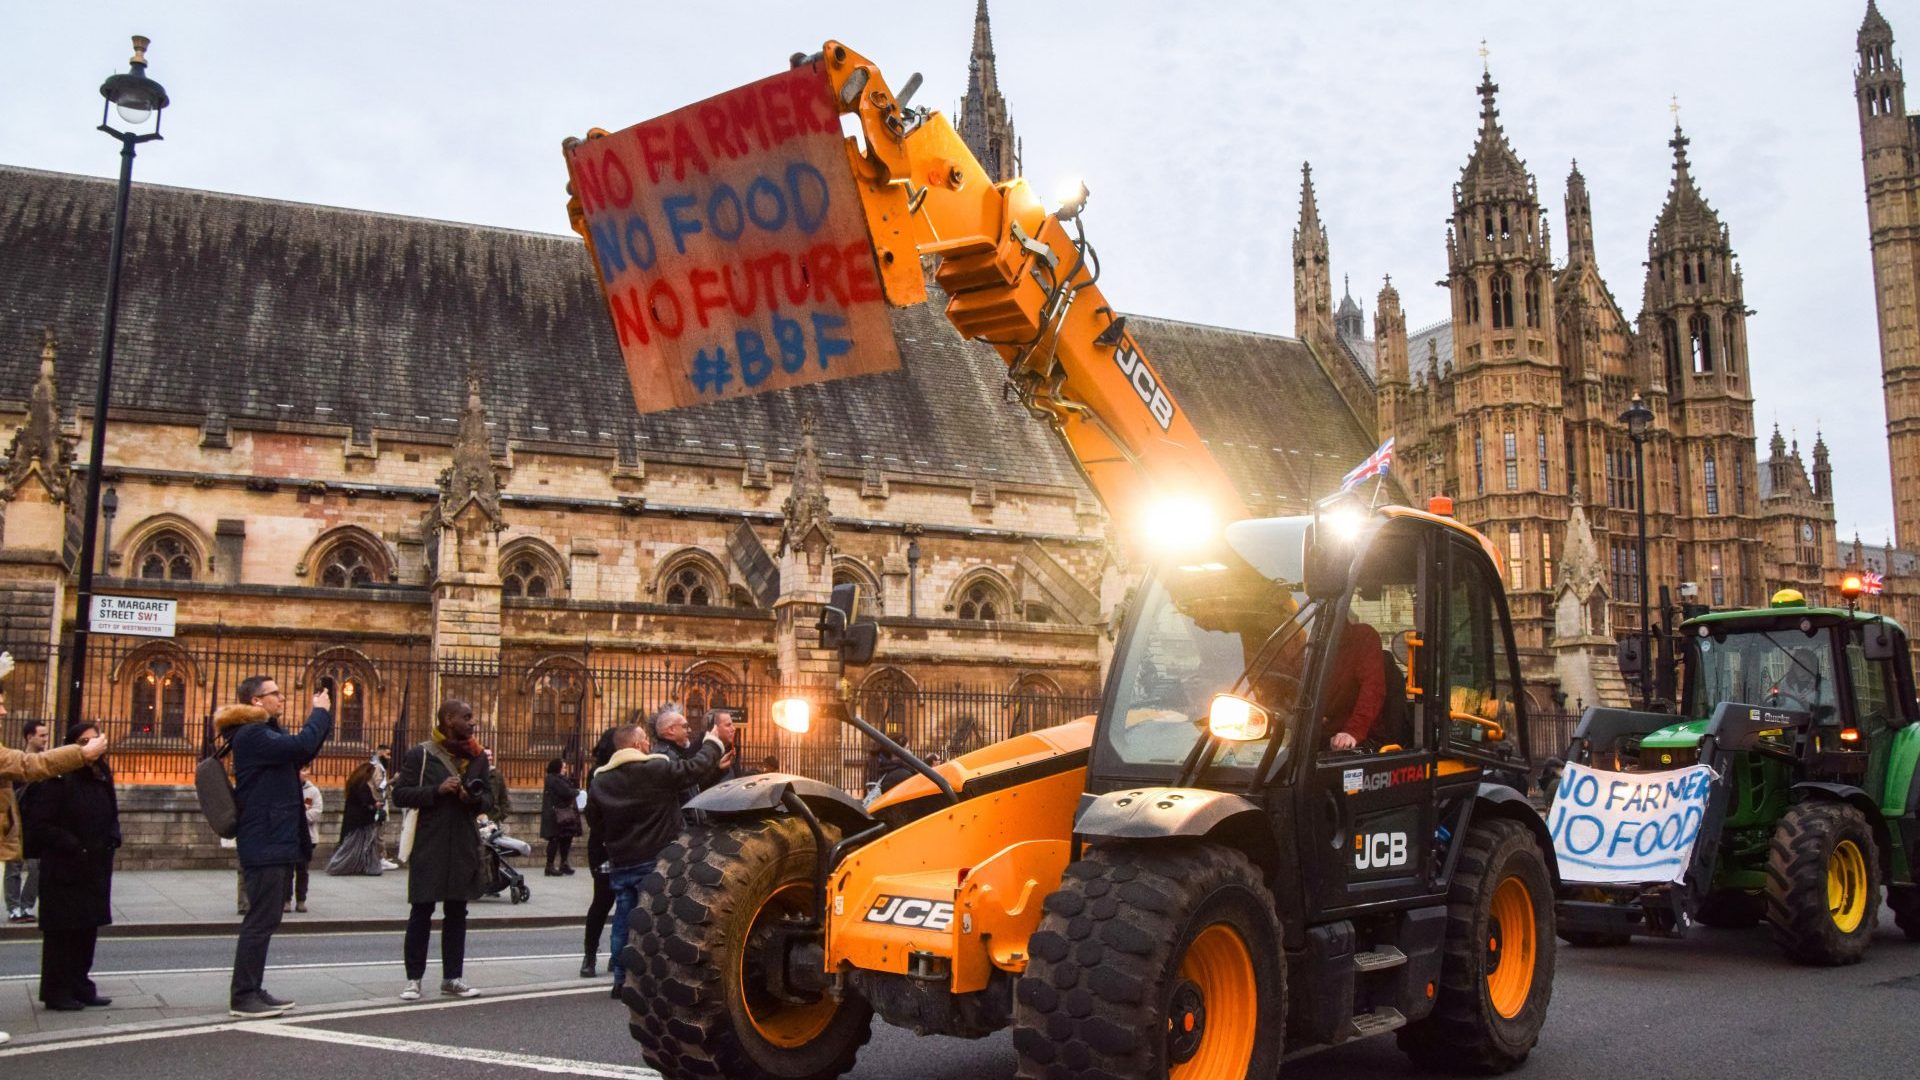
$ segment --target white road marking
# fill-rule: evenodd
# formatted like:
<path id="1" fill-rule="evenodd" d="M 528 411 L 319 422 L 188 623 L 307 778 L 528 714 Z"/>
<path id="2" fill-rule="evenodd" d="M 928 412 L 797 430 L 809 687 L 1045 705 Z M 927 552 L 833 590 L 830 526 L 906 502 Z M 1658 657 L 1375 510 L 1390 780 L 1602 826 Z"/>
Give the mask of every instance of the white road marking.
<path id="1" fill-rule="evenodd" d="M 626 1078 L 633 1080 L 660 1080 L 662 1074 L 646 1068 L 415 1041 L 353 1033 L 276 1024 L 246 1026 L 245 1033 L 307 1040 L 475 1063 L 523 1068 L 538 1072 L 587 1077 Z"/>
<path id="2" fill-rule="evenodd" d="M 55 1041 L 0 1046 L 0 1060 L 28 1055 L 219 1033 L 236 1030 L 256 1030 L 263 1027 L 280 1027 L 381 1015 L 426 1011 L 606 992 L 605 984 L 597 980 L 591 986 L 572 985 L 463 999 L 454 999 L 417 1003 L 396 1002 L 372 1006 L 350 1006 L 326 1011 L 326 1006 L 301 1015 L 265 1020 L 228 1020 L 171 1028 L 122 1032 L 99 1028 L 74 1030 L 60 1033 L 65 1037 Z M 654 1073 L 635 1074 L 653 1078 Z"/>
<path id="3" fill-rule="evenodd" d="M 89 972 L 92 979 L 111 978 L 130 978 L 217 973 L 232 971 L 231 964 L 208 967 L 95 972 Z M 391 958 L 379 960 L 328 962 L 320 962 L 270 966 L 267 970 L 274 973 L 314 970 L 371 967 L 394 967 L 398 963 Z M 468 963 L 538 961 L 576 958 L 577 952 L 566 953 L 491 957 L 466 957 Z M 38 973 L 0 976 L 0 983 L 39 980 Z"/>

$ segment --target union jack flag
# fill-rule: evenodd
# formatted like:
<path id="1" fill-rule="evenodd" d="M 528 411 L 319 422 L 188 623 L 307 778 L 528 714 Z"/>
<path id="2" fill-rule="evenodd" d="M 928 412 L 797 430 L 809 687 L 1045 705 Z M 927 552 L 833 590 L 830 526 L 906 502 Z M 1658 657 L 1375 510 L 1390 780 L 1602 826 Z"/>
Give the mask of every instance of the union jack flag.
<path id="1" fill-rule="evenodd" d="M 1345 492 L 1364 480 L 1377 476 L 1384 476 L 1389 472 L 1393 457 L 1394 438 L 1389 437 L 1366 460 L 1343 477 L 1341 490 Z"/>
<path id="2" fill-rule="evenodd" d="M 1881 596 L 1884 591 L 1884 579 L 1881 573 L 1866 569 L 1861 575 L 1862 583 L 1862 591 L 1867 595 Z"/>

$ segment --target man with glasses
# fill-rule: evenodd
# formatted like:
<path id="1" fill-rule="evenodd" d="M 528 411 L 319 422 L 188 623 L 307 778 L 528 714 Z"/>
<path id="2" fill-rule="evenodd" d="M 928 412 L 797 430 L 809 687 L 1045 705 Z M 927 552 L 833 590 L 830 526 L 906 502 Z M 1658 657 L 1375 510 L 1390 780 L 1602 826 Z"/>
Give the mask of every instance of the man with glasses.
<path id="1" fill-rule="evenodd" d="M 248 909 L 237 940 L 230 994 L 230 1015 L 241 1018 L 277 1017 L 295 1004 L 267 993 L 262 985 L 270 940 L 280 923 L 296 866 L 309 860 L 313 849 L 304 812 L 300 769 L 316 756 L 331 730 L 330 694 L 323 686 L 312 697 L 311 710 L 299 735 L 289 734 L 279 727 L 286 698 L 273 678 L 259 674 L 240 683 L 236 704 L 224 706 L 215 714 L 215 727 L 231 746 L 238 819 L 236 839 Z"/>

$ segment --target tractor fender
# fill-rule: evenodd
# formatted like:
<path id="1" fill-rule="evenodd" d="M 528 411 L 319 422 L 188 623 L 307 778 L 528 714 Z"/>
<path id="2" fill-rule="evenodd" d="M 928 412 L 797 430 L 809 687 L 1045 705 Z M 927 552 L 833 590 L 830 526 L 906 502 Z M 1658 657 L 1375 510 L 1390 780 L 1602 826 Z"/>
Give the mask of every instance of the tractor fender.
<path id="1" fill-rule="evenodd" d="M 1543 855 L 1550 875 L 1557 889 L 1560 879 L 1554 844 L 1541 812 L 1536 810 L 1523 793 L 1509 786 L 1491 783 L 1480 783 L 1475 793 L 1473 816 L 1492 816 L 1509 818 L 1526 826 L 1533 835 Z"/>
<path id="2" fill-rule="evenodd" d="M 1828 782 L 1807 781 L 1797 783 L 1790 789 L 1795 802 L 1818 800 L 1841 803 L 1859 810 L 1872 830 L 1876 843 L 1884 854 L 1892 854 L 1892 839 L 1881 811 L 1869 794 L 1857 786 Z M 1890 872 L 1889 860 L 1882 858 L 1882 874 Z"/>
<path id="3" fill-rule="evenodd" d="M 1277 869 L 1279 847 L 1269 818 L 1259 806 L 1238 794 L 1200 789 L 1165 787 L 1141 787 L 1081 797 L 1074 826 L 1075 839 L 1083 842 L 1149 840 L 1169 838 L 1212 838 L 1242 851 L 1270 877 Z"/>
<path id="4" fill-rule="evenodd" d="M 701 792 L 685 805 L 685 809 L 701 811 L 717 817 L 755 817 L 780 811 L 789 790 L 799 796 L 821 818 L 849 830 L 871 826 L 872 820 L 860 802 L 844 791 L 814 779 L 786 773 L 762 773 L 728 780 Z"/>

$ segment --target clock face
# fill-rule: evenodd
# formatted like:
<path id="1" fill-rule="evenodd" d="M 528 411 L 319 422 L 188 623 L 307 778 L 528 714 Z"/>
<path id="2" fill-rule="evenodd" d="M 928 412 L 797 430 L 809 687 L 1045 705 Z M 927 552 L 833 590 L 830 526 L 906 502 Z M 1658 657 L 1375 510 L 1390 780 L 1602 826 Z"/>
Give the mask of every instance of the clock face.
<path id="1" fill-rule="evenodd" d="M 1801 536 L 1802 542 L 1811 543 L 1814 537 L 1814 531 L 1812 525 L 1804 522 L 1801 527 Z"/>

